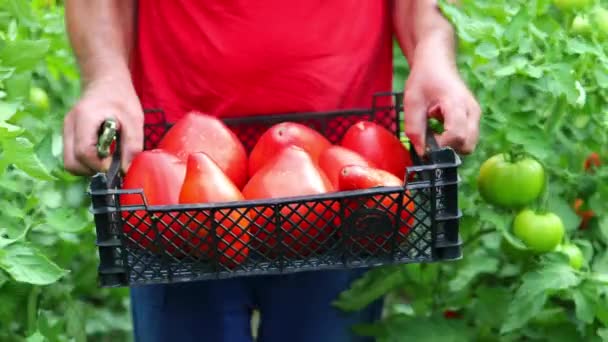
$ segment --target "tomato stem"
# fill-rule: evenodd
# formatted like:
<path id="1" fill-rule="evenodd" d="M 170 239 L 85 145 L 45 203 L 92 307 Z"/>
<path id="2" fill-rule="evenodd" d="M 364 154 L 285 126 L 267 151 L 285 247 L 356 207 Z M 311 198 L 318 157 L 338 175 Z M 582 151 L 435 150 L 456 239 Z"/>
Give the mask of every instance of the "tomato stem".
<path id="1" fill-rule="evenodd" d="M 39 286 L 33 286 L 28 296 L 27 303 L 27 328 L 28 334 L 32 334 L 36 331 L 37 327 L 38 311 L 38 300 L 41 290 Z"/>
<path id="2" fill-rule="evenodd" d="M 515 163 L 526 155 L 525 150 L 523 145 L 519 144 L 513 144 L 507 155 L 507 161 L 511 163 Z"/>

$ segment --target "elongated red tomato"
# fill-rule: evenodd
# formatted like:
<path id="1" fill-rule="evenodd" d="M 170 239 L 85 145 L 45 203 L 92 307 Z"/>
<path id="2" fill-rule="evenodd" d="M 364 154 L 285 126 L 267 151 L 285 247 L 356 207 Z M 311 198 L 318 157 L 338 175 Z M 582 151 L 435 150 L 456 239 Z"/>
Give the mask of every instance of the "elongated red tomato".
<path id="1" fill-rule="evenodd" d="M 173 155 L 161 150 L 156 149 L 138 153 L 133 160 L 123 180 L 122 188 L 126 190 L 131 189 L 142 189 L 147 205 L 174 205 L 179 203 L 179 192 L 185 176 L 186 166 L 182 161 Z M 162 237 L 161 241 L 169 253 L 175 252 L 175 246 L 170 243 L 174 237 L 175 222 L 168 213 L 158 213 L 160 219 L 153 224 L 152 220 L 145 210 L 137 210 L 135 211 L 123 211 L 122 216 L 125 222 L 124 231 L 134 243 L 143 248 L 158 251 L 158 246 L 152 244 L 159 233 Z M 121 206 L 134 205 L 144 205 L 144 198 L 138 194 L 127 194 L 119 196 Z"/>
<path id="2" fill-rule="evenodd" d="M 337 145 L 333 145 L 321 153 L 318 163 L 320 168 L 322 169 L 334 187 L 338 189 L 338 182 L 340 173 L 345 166 L 352 165 L 370 166 L 375 168 L 375 164 L 367 160 L 357 153 L 344 147 Z"/>
<path id="3" fill-rule="evenodd" d="M 215 254 L 216 250 L 210 250 L 215 236 L 219 240 L 217 247 L 221 264 L 231 268 L 241 264 L 247 257 L 249 253 L 248 244 L 251 236 L 247 233 L 248 225 L 248 220 L 240 210 L 220 209 L 212 216 L 209 209 L 192 211 L 189 216 L 180 217 L 180 222 L 187 225 L 187 229 L 182 230 L 182 236 L 188 240 L 203 256 L 208 255 L 211 259 Z M 227 177 L 216 163 L 204 152 L 190 154 L 188 158 L 186 175 L 179 197 L 180 204 L 220 203 L 245 200 L 243 195 L 233 182 Z M 212 230 L 217 227 L 216 232 Z"/>
<path id="4" fill-rule="evenodd" d="M 249 173 L 252 177 L 266 163 L 284 148 L 293 145 L 300 147 L 309 154 L 313 162 L 317 162 L 320 154 L 332 144 L 325 137 L 315 130 L 305 125 L 293 122 L 283 122 L 270 127 L 260 138 L 251 152 L 249 160 Z"/>
<path id="5" fill-rule="evenodd" d="M 399 201 L 399 193 L 392 193 L 384 195 L 376 195 L 372 198 L 365 200 L 361 198 L 354 198 L 346 201 L 345 218 L 361 209 L 369 209 L 371 208 L 390 213 L 389 216 L 392 222 L 388 232 L 380 234 L 372 232 L 367 233 L 363 232 L 356 232 L 348 243 L 352 244 L 356 241 L 358 246 L 364 251 L 370 253 L 375 253 L 380 245 L 385 252 L 390 252 L 391 243 L 387 243 L 393 234 L 393 229 L 395 222 L 395 218 L 399 220 L 399 225 L 398 234 L 396 238 L 398 243 L 401 243 L 407 236 L 415 222 L 414 212 L 415 208 L 413 200 L 410 200 L 410 194 L 407 190 L 400 204 Z M 339 190 L 341 191 L 366 189 L 384 186 L 390 187 L 403 185 L 402 181 L 391 173 L 383 170 L 364 166 L 354 165 L 343 168 L 339 178 Z M 401 206 L 401 213 L 397 218 L 397 212 Z M 346 230 L 350 227 L 344 227 Z"/>
<path id="6" fill-rule="evenodd" d="M 315 252 L 319 252 L 320 245 L 328 239 L 333 229 L 332 221 L 337 211 L 337 203 L 306 202 L 301 204 L 291 204 L 282 208 L 280 212 L 284 219 L 281 223 L 282 232 L 277 231 L 274 213 L 271 207 L 262 207 L 256 208 L 257 214 L 251 211 L 252 218 L 257 224 L 251 226 L 251 232 L 264 242 L 254 245 L 263 253 L 267 253 L 271 256 L 275 255 L 273 250 L 277 247 L 278 236 L 283 244 L 289 248 L 287 255 L 292 256 L 296 255 L 305 256 Z M 301 148 L 292 145 L 283 149 L 254 175 L 245 187 L 243 193 L 246 199 L 259 199 L 280 198 L 297 196 L 323 194 L 334 190 L 327 178 L 317 167 L 308 153 Z"/>
<path id="7" fill-rule="evenodd" d="M 166 133 L 159 143 L 158 147 L 176 155 L 185 163 L 190 153 L 204 152 L 212 158 L 222 170 L 234 183 L 240 189 L 247 181 L 248 176 L 247 167 L 247 153 L 243 145 L 236 135 L 218 118 L 198 112 L 190 112 L 180 119 Z"/>
<path id="8" fill-rule="evenodd" d="M 407 167 L 412 165 L 412 163 L 409 152 L 395 134 L 383 127 L 373 122 L 367 121 L 360 121 L 350 127 L 342 138 L 340 145 L 358 153 L 367 160 L 375 164 L 377 168 L 387 171 L 401 179 L 404 179 Z"/>

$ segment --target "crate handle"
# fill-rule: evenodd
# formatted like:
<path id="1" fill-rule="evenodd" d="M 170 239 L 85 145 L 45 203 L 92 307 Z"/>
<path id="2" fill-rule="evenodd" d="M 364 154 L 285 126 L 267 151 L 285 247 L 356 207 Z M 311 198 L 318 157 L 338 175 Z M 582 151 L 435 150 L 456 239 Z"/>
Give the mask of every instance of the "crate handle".
<path id="1" fill-rule="evenodd" d="M 116 147 L 114 152 L 112 155 L 112 159 L 110 167 L 107 173 L 108 175 L 108 179 L 113 179 L 117 175 L 120 168 L 120 146 L 118 126 L 116 120 L 113 118 L 107 118 L 102 124 L 98 132 L 97 153 L 100 158 L 107 158 L 111 153 L 110 149 L 113 142 L 116 142 Z"/>
<path id="2" fill-rule="evenodd" d="M 426 133 L 425 146 L 425 152 L 427 156 L 432 153 L 440 150 L 441 149 L 438 144 L 435 137 L 436 132 L 431 127 L 427 125 Z"/>

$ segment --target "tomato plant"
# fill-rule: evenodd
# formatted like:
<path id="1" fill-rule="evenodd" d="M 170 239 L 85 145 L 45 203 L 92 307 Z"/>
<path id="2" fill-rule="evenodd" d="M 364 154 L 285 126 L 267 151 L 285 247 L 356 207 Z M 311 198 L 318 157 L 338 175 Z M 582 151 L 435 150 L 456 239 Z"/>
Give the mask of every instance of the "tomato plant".
<path id="1" fill-rule="evenodd" d="M 474 153 L 463 157 L 459 202 L 463 214 L 460 225 L 464 259 L 452 263 L 381 267 L 367 273 L 336 299 L 334 305 L 346 311 L 355 311 L 387 293 L 385 315 L 381 321 L 355 327 L 358 334 L 376 337 L 378 341 L 436 340 L 457 341 L 510 341 L 533 340 L 562 341 L 604 341 L 608 339 L 608 285 L 608 201 L 608 171 L 604 163 L 585 172 L 584 162 L 593 151 L 603 160 L 608 150 L 608 44 L 601 25 L 608 21 L 599 19 L 606 1 L 567 1 L 573 7 L 566 9 L 566 1 L 539 0 L 502 0 L 492 1 L 462 0 L 457 3 L 438 1 L 442 12 L 454 25 L 458 39 L 458 68 L 482 107 L 479 145 Z M 524 185 L 523 170 L 514 174 L 517 180 L 500 183 L 488 176 L 479 184 L 482 164 L 496 155 L 508 154 L 514 150 L 543 165 L 544 181 L 531 177 L 534 196 L 529 195 L 530 204 L 513 207 L 492 204 L 488 199 L 496 202 L 522 198 L 531 189 Z M 402 89 L 410 68 L 395 46 L 395 89 Z M 516 217 L 525 209 L 532 213 L 520 216 L 517 225 L 523 237 L 536 248 L 550 250 L 563 233 L 562 243 L 549 252 L 535 252 L 516 236 L 513 229 Z M 510 158 L 497 157 L 485 167 L 497 170 L 496 165 L 516 167 L 505 162 Z M 576 213 L 592 211 L 595 215 L 581 231 L 584 218 Z M 445 314 L 446 309 L 460 314 L 459 320 Z M 574 242 L 584 257 L 581 265 L 578 251 L 568 245 Z M 584 203 L 576 210 L 574 204 L 578 198 Z M 543 226 L 530 225 L 539 221 Z"/>
<path id="2" fill-rule="evenodd" d="M 64 116 L 80 94 L 79 74 L 65 32 L 62 2 L 43 0 L 12 0 L 0 2 L 0 145 L 0 238 L 0 341 L 100 341 L 104 340 L 127 341 L 131 330 L 127 297 L 129 292 L 124 289 L 99 289 L 97 281 L 98 253 L 87 191 L 88 179 L 73 176 L 64 171 L 62 153 L 62 129 Z"/>

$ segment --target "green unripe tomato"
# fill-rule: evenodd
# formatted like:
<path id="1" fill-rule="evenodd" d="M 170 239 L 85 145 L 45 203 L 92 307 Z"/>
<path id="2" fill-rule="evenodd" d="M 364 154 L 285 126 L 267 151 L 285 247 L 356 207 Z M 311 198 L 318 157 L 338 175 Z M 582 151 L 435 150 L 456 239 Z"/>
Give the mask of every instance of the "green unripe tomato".
<path id="1" fill-rule="evenodd" d="M 598 27 L 597 28 L 598 31 L 605 36 L 608 36 L 608 9 L 602 7 L 598 7 L 593 10 L 592 16 L 593 22 L 593 24 Z"/>
<path id="2" fill-rule="evenodd" d="M 551 212 L 540 213 L 529 209 L 524 209 L 515 216 L 513 223 L 513 233 L 518 238 L 532 251 L 540 253 L 544 253 L 554 251 L 561 243 L 565 233 L 565 229 L 561 218 L 557 215 Z"/>
<path id="3" fill-rule="evenodd" d="M 593 3 L 593 0 L 553 0 L 553 4 L 558 8 L 561 10 L 568 11 L 582 9 L 589 6 Z"/>
<path id="4" fill-rule="evenodd" d="M 45 111 L 49 110 L 49 98 L 46 92 L 42 89 L 34 86 L 30 88 L 29 97 L 30 102 L 31 102 L 34 107 L 39 110 Z"/>
<path id="5" fill-rule="evenodd" d="M 586 16 L 578 15 L 573 19 L 573 21 L 571 27 L 571 28 L 574 33 L 581 34 L 586 34 L 590 32 L 591 32 L 591 24 L 589 20 Z"/>
<path id="6" fill-rule="evenodd" d="M 574 244 L 569 243 L 567 244 L 563 244 L 559 246 L 556 250 L 566 255 L 569 259 L 569 263 L 571 267 L 577 270 L 583 266 L 584 258 L 583 254 L 579 247 Z"/>
<path id="7" fill-rule="evenodd" d="M 498 154 L 491 157 L 484 162 L 480 168 L 478 179 L 478 186 L 481 196 L 489 203 L 498 206 L 508 208 L 518 208 L 526 206 L 538 198 L 544 189 L 545 178 L 545 174 L 543 166 L 533 158 L 527 157 L 523 157 L 514 161 L 508 160 L 507 154 Z"/>

